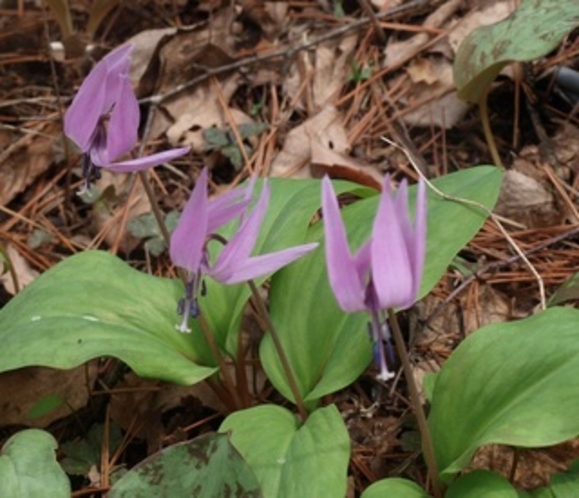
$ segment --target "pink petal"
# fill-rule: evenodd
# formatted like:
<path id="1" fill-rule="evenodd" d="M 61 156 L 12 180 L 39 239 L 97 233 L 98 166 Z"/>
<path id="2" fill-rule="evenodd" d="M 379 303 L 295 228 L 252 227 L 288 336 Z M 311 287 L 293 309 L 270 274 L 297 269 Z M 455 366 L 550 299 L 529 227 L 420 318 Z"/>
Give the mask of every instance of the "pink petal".
<path id="1" fill-rule="evenodd" d="M 111 115 L 107 131 L 107 150 L 109 161 L 113 161 L 131 151 L 137 142 L 138 138 L 138 130 L 140 115 L 139 105 L 127 75 L 120 76 L 120 87 Z"/>
<path id="2" fill-rule="evenodd" d="M 252 257 L 241 262 L 234 269 L 228 268 L 223 270 L 217 269 L 211 269 L 208 273 L 216 280 L 225 284 L 233 284 L 255 279 L 259 278 L 274 272 L 283 267 L 300 258 L 317 247 L 319 243 L 310 243 L 263 255 Z"/>
<path id="3" fill-rule="evenodd" d="M 184 147 L 182 148 L 176 148 L 135 159 L 113 163 L 105 165 L 95 162 L 95 164 L 105 167 L 115 172 L 126 173 L 139 171 L 165 163 L 189 153 L 190 147 Z"/>
<path id="4" fill-rule="evenodd" d="M 364 274 L 359 273 L 359 269 L 367 268 L 368 263 L 367 252 L 362 248 L 358 262 L 351 256 L 344 226 L 340 214 L 338 202 L 330 179 L 326 175 L 322 183 L 322 209 L 324 221 L 326 252 L 326 260 L 330 284 L 339 305 L 346 312 L 361 311 L 367 308 L 364 303 L 365 293 L 365 283 L 363 282 Z"/>
<path id="5" fill-rule="evenodd" d="M 182 214 L 178 224 L 171 237 L 170 244 L 170 257 L 174 264 L 187 270 L 192 273 L 196 273 L 200 267 L 203 256 L 203 251 L 207 235 L 208 216 L 207 175 L 207 170 L 205 167 L 199 177 Z"/>
<path id="6" fill-rule="evenodd" d="M 237 268 L 244 263 L 249 257 L 255 245 L 260 229 L 262 221 L 268 206 L 270 190 L 267 182 L 264 182 L 260 197 L 252 212 L 242 224 L 239 229 L 226 245 L 219 255 L 211 271 L 211 275 L 220 275 L 221 281 L 226 281 L 235 273 Z"/>
<path id="7" fill-rule="evenodd" d="M 385 179 L 377 213 L 373 227 L 373 234 L 371 250 L 372 268 L 372 278 L 380 306 L 384 308 L 404 308 L 410 306 L 415 298 L 412 294 L 413 286 L 413 276 L 403 232 L 390 189 L 389 176 Z"/>
<path id="8" fill-rule="evenodd" d="M 100 119 L 110 108 L 112 99 L 118 92 L 113 83 L 111 88 L 110 68 L 115 66 L 127 58 L 133 48 L 132 45 L 124 45 L 106 56 L 96 65 L 83 82 L 64 117 L 64 133 L 77 144 L 83 152 L 87 152 L 90 147 L 95 130 Z"/>
<path id="9" fill-rule="evenodd" d="M 214 232 L 219 228 L 234 219 L 242 216 L 251 201 L 251 197 L 248 197 L 246 188 L 236 188 L 210 201 L 209 208 L 209 225 L 208 230 L 210 233 Z"/>

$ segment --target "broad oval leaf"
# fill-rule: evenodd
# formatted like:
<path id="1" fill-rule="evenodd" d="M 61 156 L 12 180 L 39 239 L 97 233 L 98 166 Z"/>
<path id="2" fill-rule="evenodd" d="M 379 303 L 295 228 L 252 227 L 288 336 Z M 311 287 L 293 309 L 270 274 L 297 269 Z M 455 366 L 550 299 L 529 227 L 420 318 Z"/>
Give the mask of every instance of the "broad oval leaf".
<path id="1" fill-rule="evenodd" d="M 112 356 L 124 361 L 139 375 L 182 384 L 194 384 L 213 374 L 217 369 L 196 364 L 200 357 L 209 355 L 202 349 L 207 347 L 201 335 L 181 333 L 174 329 L 179 320 L 176 305 L 181 295 L 181 282 L 163 279 L 147 275 L 133 269 L 117 257 L 103 251 L 87 251 L 68 258 L 44 273 L 8 303 L 0 312 L 0 336 L 2 343 L 0 354 L 0 372 L 33 365 L 65 369 L 75 367 L 91 359 L 103 356 Z"/>
<path id="2" fill-rule="evenodd" d="M 273 276 L 270 294 L 270 310 L 302 395 L 308 401 L 314 401 L 351 383 L 365 370 L 372 358 L 371 344 L 367 332 L 368 317 L 364 313 L 346 314 L 339 309 L 329 285 L 326 269 L 324 247 L 321 248 Z M 434 193 L 428 192 L 428 229 L 426 261 L 420 294 L 421 298 L 435 286 L 454 257 L 477 232 L 488 216 L 482 210 L 453 201 L 444 200 Z M 477 201 L 490 209 L 495 204 L 500 187 L 502 175 L 498 169 L 490 166 L 480 166 L 435 179 L 433 183 L 445 194 Z M 342 210 L 352 249 L 360 246 L 370 234 L 378 202 L 378 195 L 358 202 Z M 293 398 L 270 337 L 265 335 L 261 345 L 260 354 L 265 371 L 276 388 L 289 399 Z M 309 240 L 323 242 L 323 225 L 319 223 L 311 228 Z M 412 188 L 410 205 L 414 205 L 415 188 Z"/>
<path id="3" fill-rule="evenodd" d="M 435 382 L 429 423 L 441 477 L 448 481 L 468 463 L 475 450 L 482 445 L 494 443 L 525 447 L 540 447 L 560 443 L 579 434 L 579 383 L 575 381 L 579 376 L 579 310 L 567 308 L 552 308 L 530 318 L 514 322 L 489 325 L 468 336 L 452 354 L 442 368 Z"/>
<path id="4" fill-rule="evenodd" d="M 341 416 L 336 407 L 332 405 L 314 411 L 303 425 L 300 425 L 295 415 L 282 407 L 271 405 L 264 405 L 233 413 L 228 416 L 220 428 L 220 432 L 230 432 L 232 442 L 254 471 L 260 484 L 264 498 L 342 498 L 346 495 L 347 485 L 347 471 L 350 454 L 350 442 L 348 433 Z"/>
<path id="5" fill-rule="evenodd" d="M 516 490 L 505 477 L 489 470 L 476 470 L 461 476 L 455 481 L 451 485 L 445 494 L 445 498 L 478 498 L 482 497 L 503 498 L 518 498 L 518 494 Z"/>
<path id="6" fill-rule="evenodd" d="M 493 25 L 481 27 L 475 30 L 463 41 L 456 55 L 454 66 L 454 79 L 460 98 L 477 104 L 485 94 L 489 86 L 507 63 L 514 61 L 528 61 L 545 55 L 555 48 L 568 33 L 579 24 L 579 2 L 575 0 L 523 0 L 520 6 L 513 14 L 503 21 Z"/>
<path id="7" fill-rule="evenodd" d="M 207 434 L 194 439 L 168 447 L 142 461 L 116 482 L 109 494 L 109 498 L 131 498 L 135 497 L 146 498 L 195 496 L 204 497 L 214 497 L 241 496 L 249 498 L 258 498 L 262 496 L 257 480 L 251 469 L 231 444 L 226 434 Z"/>
<path id="8" fill-rule="evenodd" d="M 70 483 L 66 475 L 57 462 L 55 452 L 57 448 L 57 442 L 49 433 L 38 429 L 28 429 L 15 434 L 6 441 L 0 453 L 0 496 L 14 498 L 44 498 L 48 496 L 52 498 L 69 498 L 71 493 Z"/>
<path id="9" fill-rule="evenodd" d="M 376 482 L 369 486 L 362 494 L 360 498 L 382 498 L 386 497 L 423 498 L 429 498 L 429 494 L 417 484 L 406 479 L 400 478 L 387 478 Z"/>

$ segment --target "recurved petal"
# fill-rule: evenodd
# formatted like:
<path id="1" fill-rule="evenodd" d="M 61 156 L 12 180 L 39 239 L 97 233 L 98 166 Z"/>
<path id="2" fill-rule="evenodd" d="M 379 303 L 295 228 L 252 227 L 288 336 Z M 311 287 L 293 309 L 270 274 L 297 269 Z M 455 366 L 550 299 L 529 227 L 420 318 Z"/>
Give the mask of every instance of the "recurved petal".
<path id="1" fill-rule="evenodd" d="M 236 272 L 238 268 L 245 264 L 251 253 L 258 237 L 262 221 L 268 207 L 270 192 L 269 185 L 264 181 L 261 194 L 259 199 L 250 215 L 244 220 L 239 229 L 224 247 L 211 270 L 211 275 L 223 282 L 228 281 Z"/>
<path id="2" fill-rule="evenodd" d="M 207 169 L 205 168 L 197 180 L 196 184 L 190 197 L 182 213 L 177 226 L 171 237 L 170 244 L 170 257 L 174 264 L 187 270 L 192 273 L 196 273 L 200 267 L 203 255 L 203 249 L 207 235 L 208 214 L 207 209 L 208 202 L 207 187 Z"/>
<path id="3" fill-rule="evenodd" d="M 140 114 L 138 103 L 127 74 L 119 77 L 119 92 L 112 110 L 107 132 L 107 149 L 109 160 L 114 161 L 125 154 L 132 150 L 138 139 L 138 130 Z"/>
<path id="4" fill-rule="evenodd" d="M 414 302 L 413 289 L 413 278 L 410 257 L 408 253 L 401 224 L 390 189 L 389 176 L 385 180 L 376 217 L 374 222 L 371 248 L 372 270 L 372 277 L 379 303 L 382 308 L 407 308 Z"/>
<path id="5" fill-rule="evenodd" d="M 325 234 L 326 256 L 326 262 L 330 284 L 339 306 L 346 312 L 361 311 L 367 308 L 364 303 L 365 293 L 365 284 L 364 279 L 366 275 L 357 270 L 366 268 L 367 253 L 361 253 L 358 263 L 351 255 L 344 226 L 341 217 L 338 202 L 330 179 L 326 175 L 322 183 L 322 209 Z"/>
<path id="6" fill-rule="evenodd" d="M 122 173 L 127 173 L 139 171 L 165 163 L 189 153 L 190 147 L 183 147 L 181 148 L 176 148 L 135 159 L 124 161 L 107 164 L 100 164 L 96 162 L 94 163 L 100 166 L 105 167 L 115 172 Z"/>
<path id="7" fill-rule="evenodd" d="M 217 267 L 210 270 L 209 273 L 215 280 L 227 284 L 233 284 L 255 279 L 268 275 L 289 264 L 315 249 L 319 245 L 316 243 L 310 243 L 263 255 L 252 257 L 240 262 L 234 269 L 229 268 L 223 269 Z"/>

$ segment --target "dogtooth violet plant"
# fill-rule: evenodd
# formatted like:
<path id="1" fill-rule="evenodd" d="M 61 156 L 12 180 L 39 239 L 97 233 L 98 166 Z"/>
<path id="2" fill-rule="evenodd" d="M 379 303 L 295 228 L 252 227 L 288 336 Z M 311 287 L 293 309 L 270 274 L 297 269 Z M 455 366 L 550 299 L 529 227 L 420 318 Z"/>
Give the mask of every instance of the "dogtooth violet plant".
<path id="1" fill-rule="evenodd" d="M 245 189 L 235 190 L 213 200 L 208 200 L 207 185 L 207 168 L 204 168 L 188 201 L 170 241 L 170 256 L 175 265 L 187 270 L 186 293 L 185 298 L 180 301 L 179 310 L 184 318 L 177 328 L 182 332 L 190 332 L 188 325 L 189 316 L 196 318 L 199 314 L 197 296 L 202 287 L 202 279 L 204 274 L 223 284 L 234 284 L 256 279 L 273 272 L 301 257 L 317 247 L 318 243 L 310 243 L 267 254 L 251 257 L 270 198 L 270 189 L 268 183 L 264 181 L 261 193 L 251 213 L 247 215 L 254 184 L 253 179 Z M 216 230 L 235 218 L 239 218 L 239 228 L 228 242 L 216 234 Z M 213 240 L 224 243 L 224 247 L 213 264 L 209 261 L 208 243 Z"/>
<path id="2" fill-rule="evenodd" d="M 134 46 L 128 43 L 111 52 L 98 63 L 83 82 L 64 117 L 64 132 L 79 148 L 83 152 L 82 170 L 85 183 L 82 193 L 90 188 L 91 179 L 100 177 L 99 168 L 106 168 L 116 172 L 136 172 L 169 161 L 188 153 L 189 147 L 176 148 L 136 159 L 116 161 L 122 156 L 131 151 L 137 143 L 140 114 L 139 105 L 129 78 L 130 56 Z"/>
<path id="3" fill-rule="evenodd" d="M 396 374 L 388 367 L 384 345 L 391 340 L 388 324 L 388 319 L 393 329 L 395 342 L 404 371 L 420 431 L 426 460 L 436 496 L 440 496 L 434 452 L 425 416 L 394 310 L 410 308 L 417 299 L 422 277 L 426 246 L 426 221 L 427 211 L 425 183 L 421 180 L 418 184 L 414 225 L 410 222 L 408 199 L 408 188 L 406 180 L 402 181 L 396 196 L 391 192 L 390 179 L 387 174 L 383 180 L 382 191 L 370 236 L 353 255 L 350 250 L 345 228 L 341 218 L 337 198 L 330 179 L 326 176 L 322 182 L 322 208 L 326 246 L 326 262 L 330 285 L 340 307 L 346 312 L 368 311 L 370 315 L 369 329 L 371 334 L 375 360 L 378 364 L 379 371 L 378 378 L 383 381 L 391 380 Z"/>
<path id="4" fill-rule="evenodd" d="M 477 166 L 432 179 L 433 186 L 446 195 L 470 200 L 469 207 L 426 191 L 423 183 L 410 187 L 403 181 L 396 193 L 385 178 L 381 195 L 346 182 L 255 178 L 224 195 L 208 198 L 208 170 L 202 170 L 173 235 L 166 236 L 172 261 L 180 270 L 181 280 L 146 274 L 106 251 L 87 251 L 64 258 L 0 308 L 0 372 L 33 366 L 69 369 L 103 356 L 118 358 L 140 376 L 186 385 L 206 381 L 224 403 L 225 419 L 216 433 L 169 447 L 130 471 L 110 488 L 111 498 L 139 493 L 134 478 L 149 476 L 149 495 L 160 496 L 160 486 L 170 486 L 171 497 L 201 486 L 208 497 L 222 495 L 214 489 L 239 489 L 244 496 L 291 498 L 343 497 L 347 494 L 351 441 L 342 412 L 331 402 L 335 393 L 351 384 L 369 367 L 373 351 L 381 380 L 391 380 L 395 364 L 384 343 L 393 340 L 417 420 L 430 479 L 419 478 L 437 496 L 441 496 L 441 480 L 450 486 L 447 496 L 466 496 L 468 486 L 480 496 L 499 482 L 495 473 L 459 475 L 480 445 L 497 443 L 521 447 L 550 446 L 578 435 L 577 406 L 579 387 L 570 380 L 579 376 L 578 310 L 557 306 L 521 320 L 489 325 L 484 331 L 470 333 L 443 363 L 441 371 L 424 383 L 431 410 L 426 422 L 394 310 L 406 309 L 435 286 L 459 252 L 482 226 L 500 191 L 501 172 L 492 166 Z M 65 131 L 83 152 L 87 185 L 102 167 L 117 171 L 136 171 L 146 181 L 144 169 L 186 153 L 185 147 L 138 159 L 123 160 L 137 141 L 139 110 L 128 79 L 131 45 L 124 45 L 101 60 L 82 85 L 65 118 Z M 38 471 L 61 476 L 42 493 L 53 497 L 70 496 L 70 485 L 54 455 L 55 442 L 47 432 L 16 434 L 31 438 L 26 451 L 39 457 Z M 375 482 L 361 497 L 392 496 L 423 498 L 430 495 L 418 484 L 399 478 Z M 264 334 L 249 336 L 241 325 L 249 309 Z M 16 496 L 14 484 L 24 480 L 13 474 L 14 479 L 0 479 L 0 496 Z M 269 277 L 267 304 L 261 301 L 252 278 Z M 268 380 L 264 389 L 246 375 L 257 362 Z M 8 443 L 1 450 L 14 474 L 20 456 Z M 337 194 L 358 194 L 358 201 L 340 208 Z M 272 403 L 271 385 L 294 405 Z M 242 484 L 238 470 L 244 466 L 253 477 Z M 219 460 L 213 450 L 218 441 L 227 459 Z M 254 341 L 259 342 L 259 357 L 250 355 Z M 512 491 L 512 485 L 505 480 L 499 485 Z M 0 476 L 8 468 L 0 460 Z M 40 462 L 52 459 L 50 469 Z M 321 205 L 321 221 L 314 221 Z M 428 196 L 428 232 L 425 226 Z M 232 449 L 242 457 L 231 458 Z"/>

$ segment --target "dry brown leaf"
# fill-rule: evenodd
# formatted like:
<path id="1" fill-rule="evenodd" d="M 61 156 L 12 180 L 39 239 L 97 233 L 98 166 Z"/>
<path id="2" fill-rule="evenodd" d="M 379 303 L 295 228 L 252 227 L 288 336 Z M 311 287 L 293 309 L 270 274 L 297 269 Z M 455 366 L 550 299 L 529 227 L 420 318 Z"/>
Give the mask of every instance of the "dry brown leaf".
<path id="1" fill-rule="evenodd" d="M 262 0 L 240 0 L 240 4 L 244 14 L 259 26 L 268 39 L 272 40 L 280 33 L 288 11 L 288 2 L 265 2 Z"/>
<path id="2" fill-rule="evenodd" d="M 470 106 L 456 96 L 451 63 L 443 58 L 434 56 L 429 58 L 414 59 L 409 65 L 407 71 L 413 82 L 411 90 L 404 100 L 408 106 L 413 107 L 412 111 L 404 114 L 401 119 L 408 125 L 427 127 L 433 125 L 449 129 L 455 126 L 458 121 L 463 118 Z"/>
<path id="3" fill-rule="evenodd" d="M 334 178 L 346 180 L 373 188 L 377 190 L 381 190 L 382 184 L 382 176 L 378 170 L 373 166 L 364 163 L 360 160 L 335 151 L 319 140 L 314 138 L 311 142 L 312 149 L 311 160 L 311 165 L 313 176 L 320 177 L 327 174 Z"/>
<path id="4" fill-rule="evenodd" d="M 562 220 L 562 213 L 553 194 L 543 183 L 532 177 L 515 170 L 510 170 L 505 172 L 500 194 L 495 209 L 495 213 L 522 224 L 528 228 L 533 228 L 558 225 Z"/>
<path id="5" fill-rule="evenodd" d="M 131 236 L 126 230 L 126 224 L 121 223 L 126 207 L 126 202 L 129 202 L 129 210 L 126 220 L 151 212 L 150 202 L 140 181 L 133 179 L 132 175 L 113 173 L 103 168 L 101 177 L 95 184 L 104 195 L 93 204 L 94 208 L 90 212 L 93 223 L 92 231 L 96 234 L 104 230 L 104 239 L 109 247 L 114 247 L 118 239 L 120 251 L 126 254 L 133 250 L 141 241 Z M 136 180 L 132 196 L 126 200 L 127 190 L 131 183 Z M 119 230 L 123 230 L 123 234 L 119 238 Z"/>
<path id="6" fill-rule="evenodd" d="M 13 246 L 9 244 L 6 248 L 9 258 L 17 277 L 19 286 L 21 290 L 33 281 L 39 274 L 37 271 L 31 268 L 27 260 L 23 258 Z M 14 295 L 16 291 L 11 272 L 7 272 L 0 276 L 0 284 L 4 285 L 4 287 L 9 294 Z"/>
<path id="7" fill-rule="evenodd" d="M 144 75 L 156 51 L 158 46 L 162 39 L 173 36 L 177 32 L 177 28 L 164 28 L 160 29 L 152 29 L 141 31 L 126 42 L 134 45 L 134 49 L 131 55 L 130 77 L 133 87 L 137 88 L 141 79 Z"/>
<path id="8" fill-rule="evenodd" d="M 330 103 L 338 94 L 346 84 L 351 71 L 350 62 L 351 56 L 356 47 L 357 39 L 357 35 L 352 35 L 336 41 L 333 41 L 322 44 L 316 49 L 315 58 L 315 70 L 312 90 L 314 107 L 316 109 L 322 108 L 326 103 Z"/>
<path id="9" fill-rule="evenodd" d="M 384 54 L 385 56 L 385 67 L 394 67 L 416 54 L 425 43 L 433 36 L 427 33 L 419 33 L 408 39 L 400 42 L 396 41 L 390 43 L 386 46 Z M 449 0 L 441 5 L 438 9 L 428 16 L 422 25 L 426 28 L 440 28 L 456 11 L 461 5 L 464 0 Z"/>
<path id="10" fill-rule="evenodd" d="M 40 124 L 37 129 L 20 136 L 9 130 L 0 130 L 0 145 L 2 149 L 0 153 L 0 205 L 7 205 L 14 197 L 22 192 L 50 167 L 54 158 L 54 146 L 60 138 L 60 124 L 55 121 Z"/>
<path id="11" fill-rule="evenodd" d="M 89 398 L 88 385 L 92 385 L 97 375 L 97 367 L 96 362 L 89 362 L 86 367 L 84 365 L 70 370 L 59 370 L 41 367 L 31 367 L 0 373 L 0 421 L 3 426 L 12 425 L 21 425 L 35 427 L 45 427 L 54 421 L 70 414 L 86 405 Z M 49 396 L 58 396 L 66 403 L 40 418 L 31 420 L 28 415 L 29 411 L 41 400 Z"/>
<path id="12" fill-rule="evenodd" d="M 448 41 L 455 54 L 462 42 L 473 30 L 479 27 L 496 23 L 503 20 L 514 11 L 516 4 L 511 0 L 486 2 L 482 8 L 474 10 L 467 14 L 457 23 L 453 27 L 448 36 Z"/>
<path id="13" fill-rule="evenodd" d="M 331 40 L 319 45 L 314 52 L 301 52 L 297 57 L 283 83 L 283 94 L 293 102 L 300 91 L 300 97 L 296 102 L 296 107 L 300 109 L 308 109 L 307 101 L 310 97 L 315 111 L 322 108 L 338 95 L 339 91 L 347 84 L 348 77 L 351 73 L 350 60 L 356 46 L 357 36 L 353 35 L 341 39 Z M 308 90 L 302 91 L 304 80 L 311 78 L 311 93 L 308 98 Z"/>
<path id="14" fill-rule="evenodd" d="M 333 105 L 327 105 L 317 114 L 300 125 L 292 129 L 287 135 L 282 149 L 274 159 L 271 165 L 270 175 L 280 177 L 311 178 L 311 169 L 308 167 L 312 158 L 312 144 L 314 140 L 326 148 L 331 149 L 337 153 L 347 154 L 350 149 L 346 131 L 343 125 L 339 111 Z"/>
<path id="15" fill-rule="evenodd" d="M 180 114 L 174 125 L 167 130 L 167 137 L 172 144 L 189 145 L 195 153 L 203 153 L 207 144 L 203 136 L 203 131 L 211 127 L 222 128 L 229 128 L 227 117 L 209 82 L 205 84 L 198 86 L 183 104 Z M 240 74 L 234 74 L 220 83 L 225 102 L 229 101 L 237 89 L 241 78 Z M 229 111 L 236 125 L 250 124 L 254 122 L 248 115 L 237 109 L 231 107 Z"/>

